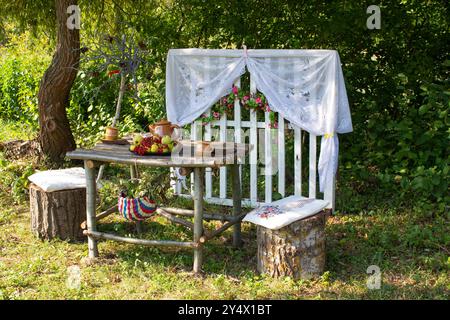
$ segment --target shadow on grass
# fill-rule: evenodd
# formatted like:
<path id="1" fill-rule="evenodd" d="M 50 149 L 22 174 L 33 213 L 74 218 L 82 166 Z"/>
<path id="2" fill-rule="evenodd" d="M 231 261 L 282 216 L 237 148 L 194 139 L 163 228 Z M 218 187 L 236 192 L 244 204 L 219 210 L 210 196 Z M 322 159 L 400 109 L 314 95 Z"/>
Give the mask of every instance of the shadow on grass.
<path id="1" fill-rule="evenodd" d="M 439 278 L 445 271 L 446 255 L 438 246 L 445 242 L 446 232 L 445 224 L 434 221 L 425 221 L 420 217 L 413 218 L 407 211 L 401 214 L 369 215 L 338 215 L 330 218 L 326 226 L 327 248 L 327 259 L 325 271 L 329 273 L 329 279 L 333 282 L 354 285 L 364 288 L 368 277 L 367 268 L 371 265 L 379 266 L 383 275 L 390 275 L 380 290 L 355 293 L 349 292 L 348 296 L 355 294 L 355 298 L 406 297 L 441 297 L 445 289 L 441 286 L 427 286 L 423 289 L 420 283 Z M 256 257 L 257 247 L 255 226 L 244 224 L 242 234 L 244 245 L 241 249 L 233 249 L 231 229 L 205 245 L 203 271 L 208 275 L 220 274 L 236 278 L 256 275 Z M 112 243 L 100 249 L 100 255 L 104 257 L 110 255 L 116 257 L 129 269 L 135 268 L 138 261 L 159 271 L 191 272 L 193 261 L 193 251 L 188 249 L 147 247 L 131 245 L 118 245 Z M 183 227 L 171 224 L 160 218 L 145 222 L 142 238 L 147 239 L 186 241 L 192 241 L 192 233 Z M 99 224 L 99 230 L 124 236 L 136 237 L 134 223 L 117 220 Z M 217 223 L 205 223 L 209 230 L 218 227 Z M 410 286 L 408 284 L 416 276 L 418 285 Z M 408 294 L 408 290 L 414 290 L 414 295 Z"/>
<path id="2" fill-rule="evenodd" d="M 247 228 L 243 228 L 242 237 L 243 243 L 243 247 L 235 249 L 232 245 L 232 232 L 230 229 L 220 236 L 209 241 L 204 248 L 203 272 L 212 274 L 219 273 L 228 275 L 234 277 L 241 276 L 246 273 L 256 273 L 256 236 L 254 230 Z M 191 272 L 193 263 L 193 250 L 184 248 L 167 248 L 149 247 L 137 245 L 126 245 L 107 249 L 107 253 L 100 251 L 100 256 L 107 257 L 117 257 L 130 268 L 135 267 L 137 258 L 140 262 L 152 265 L 159 269 L 168 269 L 183 272 Z M 180 226 L 150 220 L 143 223 L 143 233 L 139 236 L 135 231 L 135 224 L 131 222 L 109 222 L 99 224 L 99 231 L 115 234 L 124 237 L 131 237 L 154 240 L 192 241 L 192 232 Z M 218 226 L 207 222 L 206 227 L 211 230 Z"/>

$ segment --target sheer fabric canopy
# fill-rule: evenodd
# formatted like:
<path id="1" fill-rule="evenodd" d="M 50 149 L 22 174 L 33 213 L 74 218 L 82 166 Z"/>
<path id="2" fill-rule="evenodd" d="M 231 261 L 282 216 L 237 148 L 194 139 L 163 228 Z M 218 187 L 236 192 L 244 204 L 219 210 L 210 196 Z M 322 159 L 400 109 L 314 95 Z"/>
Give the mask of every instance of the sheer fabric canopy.
<path id="1" fill-rule="evenodd" d="M 318 168 L 320 184 L 320 190 L 324 191 L 324 186 L 331 183 L 337 168 L 338 152 L 338 140 L 337 133 L 347 133 L 353 130 L 348 100 L 338 51 L 330 50 L 236 50 L 202 49 L 172 49 L 168 53 L 166 75 L 166 106 L 168 119 L 175 124 L 184 125 L 194 121 L 231 90 L 233 83 L 248 70 L 258 90 L 264 94 L 272 110 L 279 113 L 286 119 L 304 130 L 324 137 L 322 142 Z"/>

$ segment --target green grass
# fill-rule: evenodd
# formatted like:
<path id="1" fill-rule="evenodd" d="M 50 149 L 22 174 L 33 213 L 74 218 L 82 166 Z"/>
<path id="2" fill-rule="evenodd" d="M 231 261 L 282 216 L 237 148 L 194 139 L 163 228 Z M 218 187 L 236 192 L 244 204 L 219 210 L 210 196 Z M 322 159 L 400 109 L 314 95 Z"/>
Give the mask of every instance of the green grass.
<path id="1" fill-rule="evenodd" d="M 87 244 L 58 241 L 41 241 L 31 233 L 27 197 L 25 192 L 27 172 L 36 165 L 26 161 L 11 163 L 0 157 L 0 250 L 0 299 L 448 299 L 450 290 L 450 235 L 447 215 L 413 209 L 391 204 L 386 198 L 371 199 L 370 209 L 356 209 L 354 205 L 364 201 L 364 195 L 348 195 L 344 192 L 338 193 L 341 202 L 346 202 L 344 208 L 352 208 L 353 214 L 338 213 L 329 219 L 326 227 L 327 245 L 327 258 L 326 271 L 320 279 L 294 281 L 290 278 L 276 279 L 260 275 L 256 271 L 256 234 L 254 225 L 243 224 L 244 248 L 232 249 L 230 231 L 206 245 L 204 275 L 198 278 L 191 273 L 193 255 L 189 250 L 148 248 L 107 241 L 99 242 L 100 259 L 94 263 L 87 260 Z M 191 240 L 191 232 L 158 218 L 145 223 L 145 238 Z M 135 227 L 116 215 L 103 220 L 99 227 L 101 231 L 115 232 L 123 236 L 131 236 Z M 369 290 L 366 285 L 368 277 L 366 271 L 369 265 L 378 265 L 382 273 L 382 284 L 380 290 Z M 81 287 L 76 290 L 67 288 L 68 268 L 75 265 L 81 269 Z M 0 141 L 27 135 L 16 129 L 9 132 L 5 123 L 0 123 Z M 117 193 L 112 183 L 106 183 L 103 192 Z M 100 206 L 105 207 L 115 200 L 114 196 L 105 197 Z M 191 206 L 189 201 L 176 199 L 172 205 Z M 120 172 L 113 168 L 106 171 L 106 178 L 110 178 Z M 218 223 L 207 223 L 208 228 L 218 227 Z"/>
<path id="2" fill-rule="evenodd" d="M 32 128 L 27 125 L 22 125 L 18 126 L 17 123 L 11 122 L 4 120 L 0 119 L 0 142 L 3 141 L 13 140 L 18 139 L 25 140 L 34 138 L 36 135 L 36 131 Z"/>

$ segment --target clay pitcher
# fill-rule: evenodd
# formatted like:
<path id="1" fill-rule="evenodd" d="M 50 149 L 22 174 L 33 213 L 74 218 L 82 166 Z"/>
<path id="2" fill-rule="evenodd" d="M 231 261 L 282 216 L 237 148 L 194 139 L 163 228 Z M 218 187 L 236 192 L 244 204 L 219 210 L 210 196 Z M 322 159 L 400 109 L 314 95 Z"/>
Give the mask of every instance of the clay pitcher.
<path id="1" fill-rule="evenodd" d="M 179 126 L 175 125 L 170 122 L 166 120 L 162 120 L 148 127 L 150 131 L 153 135 L 157 135 L 161 137 L 168 136 L 172 136 L 174 132 L 174 129 L 179 128 Z"/>

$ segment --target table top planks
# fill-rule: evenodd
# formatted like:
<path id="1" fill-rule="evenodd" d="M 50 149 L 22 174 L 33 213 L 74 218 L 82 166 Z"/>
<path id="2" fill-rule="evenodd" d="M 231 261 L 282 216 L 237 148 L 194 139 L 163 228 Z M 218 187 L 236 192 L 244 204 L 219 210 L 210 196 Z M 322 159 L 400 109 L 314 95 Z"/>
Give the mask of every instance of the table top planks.
<path id="1" fill-rule="evenodd" d="M 213 156 L 193 156 L 179 155 L 165 156 L 153 155 L 139 156 L 129 151 L 129 145 L 117 145 L 111 144 L 99 143 L 92 149 L 85 149 L 79 148 L 71 152 L 67 152 L 66 157 L 70 159 L 83 160 L 89 160 L 104 163 L 114 163 L 134 165 L 140 165 L 154 167 L 187 167 L 191 168 L 200 167 L 205 168 L 209 167 L 214 168 L 226 166 L 228 164 L 234 163 L 236 152 L 233 154 L 224 153 L 224 155 L 219 157 Z M 243 147 L 247 151 L 250 149 L 248 145 L 240 144 L 235 144 L 231 145 L 227 142 L 227 147 L 232 147 L 236 150 L 242 150 Z"/>

